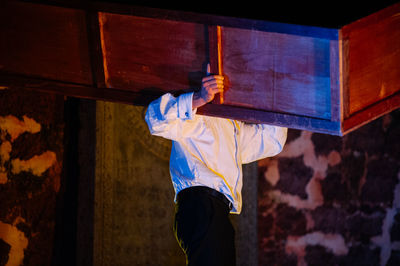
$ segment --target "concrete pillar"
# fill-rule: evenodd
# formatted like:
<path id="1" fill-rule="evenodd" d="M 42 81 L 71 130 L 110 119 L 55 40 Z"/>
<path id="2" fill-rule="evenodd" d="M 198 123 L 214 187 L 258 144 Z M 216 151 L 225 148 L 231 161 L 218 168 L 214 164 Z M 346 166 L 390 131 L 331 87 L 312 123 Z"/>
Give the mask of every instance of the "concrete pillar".
<path id="1" fill-rule="evenodd" d="M 243 186 L 242 190 L 243 206 L 242 211 L 240 215 L 232 215 L 231 219 L 236 231 L 235 239 L 236 243 L 236 248 L 237 266 L 258 266 L 258 251 L 257 228 L 257 192 L 258 168 L 257 161 L 249 164 L 243 165 Z"/>

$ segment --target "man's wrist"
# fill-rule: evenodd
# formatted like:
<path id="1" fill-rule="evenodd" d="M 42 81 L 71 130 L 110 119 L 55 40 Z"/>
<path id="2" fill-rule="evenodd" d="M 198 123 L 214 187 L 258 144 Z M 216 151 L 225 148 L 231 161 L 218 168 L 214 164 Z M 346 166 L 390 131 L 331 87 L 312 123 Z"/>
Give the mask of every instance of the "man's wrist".
<path id="1" fill-rule="evenodd" d="M 196 92 L 193 94 L 192 107 L 194 109 L 195 109 L 204 105 L 207 103 L 201 96 L 201 93 L 200 92 Z"/>

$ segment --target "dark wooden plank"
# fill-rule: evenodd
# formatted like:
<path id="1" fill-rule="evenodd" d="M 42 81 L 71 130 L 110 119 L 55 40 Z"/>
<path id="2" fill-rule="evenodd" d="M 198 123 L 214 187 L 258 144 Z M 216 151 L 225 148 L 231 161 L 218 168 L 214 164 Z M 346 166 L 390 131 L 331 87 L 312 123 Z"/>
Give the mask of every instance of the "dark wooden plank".
<path id="1" fill-rule="evenodd" d="M 105 13 L 100 13 L 101 28 L 105 75 L 107 87 L 135 91 L 161 91 L 166 92 L 199 89 L 201 78 L 205 73 L 206 56 L 205 29 L 204 25 L 193 23 L 181 22 L 164 19 L 159 19 L 121 15 Z"/>
<path id="2" fill-rule="evenodd" d="M 226 1 L 213 1 L 209 0 L 203 1 L 199 4 L 194 4 L 189 1 L 151 1 L 103 0 L 97 1 L 93 0 L 24 0 L 24 1 L 44 3 L 74 8 L 86 8 L 88 4 L 92 5 L 98 8 L 100 3 L 101 11 L 118 13 L 125 14 L 130 14 L 132 8 L 133 9 L 145 7 L 166 10 L 173 10 L 178 13 L 200 14 L 240 18 L 246 18 L 252 20 L 265 20 L 291 24 L 316 26 L 320 27 L 336 29 L 368 15 L 394 3 L 398 2 L 398 0 L 385 0 L 364 2 L 362 5 L 348 5 L 348 1 L 341 0 L 306 3 L 300 1 L 294 2 L 280 1 L 268 2 L 267 6 L 263 2 L 257 1 L 247 1 L 245 5 L 238 2 L 229 2 L 229 6 Z M 135 8 L 131 7 L 136 4 Z M 214 24 L 219 26 L 219 23 Z"/>
<path id="3" fill-rule="evenodd" d="M 208 26 L 208 33 L 209 39 L 208 37 L 209 49 L 208 55 L 210 66 L 210 73 L 213 74 L 223 75 L 222 48 L 222 30 L 220 26 Z M 213 101 L 214 104 L 223 104 L 224 99 L 223 94 L 219 93 L 215 97 Z M 229 89 L 226 85 L 224 89 Z M 227 79 L 229 77 L 224 77 Z M 225 82 L 227 86 L 227 84 L 229 83 Z"/>
<path id="4" fill-rule="evenodd" d="M 137 6 L 129 4 L 123 4 L 100 2 L 93 1 L 91 4 L 91 8 L 98 11 L 119 14 L 151 18 L 161 18 L 167 20 L 181 21 L 207 25 L 237 28 L 281 33 L 327 39 L 334 40 L 338 39 L 338 33 L 337 29 L 323 27 L 293 24 L 283 23 L 279 23 L 279 22 L 228 16 L 214 15 L 207 13 L 200 13 L 169 9 L 165 9 L 149 7 Z"/>
<path id="5" fill-rule="evenodd" d="M 207 60 L 209 64 L 210 62 L 210 72 L 213 74 L 219 74 L 218 50 L 217 43 L 218 45 L 217 27 L 215 26 L 208 26 L 208 41 L 207 39 L 208 45 L 208 53 Z"/>
<path id="6" fill-rule="evenodd" d="M 231 88 L 224 93 L 224 104 L 228 105 L 307 116 L 325 119 L 331 119 L 331 60 L 335 60 L 336 65 L 337 58 L 331 58 L 331 40 L 270 32 L 223 27 L 223 52 L 224 74 L 229 77 Z M 334 71 L 333 75 L 334 83 L 337 82 L 337 75 Z"/>
<path id="7" fill-rule="evenodd" d="M 91 67 L 92 71 L 93 86 L 102 88 L 106 88 L 104 69 L 102 49 L 101 41 L 100 24 L 99 16 L 98 12 L 93 11 L 89 9 L 86 13 L 87 27 L 89 47 Z"/>
<path id="8" fill-rule="evenodd" d="M 303 116 L 265 111 L 226 105 L 214 104 L 208 104 L 198 109 L 198 114 L 221 117 L 239 120 L 251 123 L 261 123 L 297 129 L 301 130 L 305 130 L 327 134 L 342 136 L 341 127 L 341 123 L 339 122 Z"/>
<path id="9" fill-rule="evenodd" d="M 331 104 L 331 116 L 330 121 L 342 121 L 342 107 L 341 102 L 342 98 L 340 84 L 340 40 L 331 40 L 330 43 L 330 84 L 331 100 L 330 98 Z"/>
<path id="10" fill-rule="evenodd" d="M 42 92 L 58 94 L 66 96 L 96 100 L 114 102 L 123 104 L 148 105 L 153 100 L 154 100 L 162 95 L 158 93 L 146 92 L 140 92 L 140 93 L 129 91 L 116 89 L 100 88 L 91 86 L 87 86 L 79 84 L 73 84 L 50 80 L 27 77 L 26 76 L 12 75 L 0 72 L 0 88 L 7 89 L 27 89 Z"/>
<path id="11" fill-rule="evenodd" d="M 346 26 L 341 29 L 342 39 L 348 42 L 348 85 L 347 92 L 348 107 L 347 117 L 366 108 L 371 105 L 384 99 L 400 91 L 400 3 L 399 3 Z"/>
<path id="12" fill-rule="evenodd" d="M 84 11 L 58 7 L 12 1 L 6 1 L 1 3 L 0 14 L 0 70 L 5 71 L 23 74 L 50 79 L 83 84 L 92 84 L 92 79 L 89 58 L 89 51 L 87 37 L 85 15 Z"/>
<path id="13" fill-rule="evenodd" d="M 77 84 L 70 84 L 61 82 L 37 79 L 21 76 L 15 76 L 5 73 L 0 73 L 0 88 L 13 89 L 25 89 L 49 93 L 59 94 L 71 97 L 75 97 L 96 100 L 114 102 L 124 104 L 147 105 L 153 100 L 162 95 L 149 92 L 145 93 L 114 89 L 90 87 Z M 223 117 L 229 118 L 233 118 L 253 123 L 264 123 L 281 126 L 336 135 L 341 135 L 339 122 L 334 122 L 322 119 L 318 119 L 307 117 L 269 112 L 224 105 L 209 104 L 197 110 L 199 114 Z"/>
<path id="14" fill-rule="evenodd" d="M 342 123 L 342 130 L 343 134 L 347 134 L 372 121 L 385 114 L 389 113 L 394 110 L 400 108 L 400 92 L 397 93 L 388 97 L 381 101 L 377 102 L 373 104 L 367 108 L 359 112 L 354 113 L 349 117 L 345 119 Z"/>
<path id="15" fill-rule="evenodd" d="M 2 40 L 0 46 L 0 87 L 26 88 L 71 96 L 124 103 L 145 105 L 165 92 L 180 92 L 198 89 L 205 72 L 206 63 L 211 62 L 214 73 L 220 72 L 230 79 L 222 103 L 218 96 L 215 102 L 200 109 L 199 113 L 259 123 L 265 123 L 331 134 L 342 135 L 400 106 L 399 94 L 400 74 L 400 3 L 342 28 L 341 30 L 269 22 L 176 11 L 103 3 L 87 3 L 78 10 L 49 6 L 7 1 L 0 11 L 0 30 Z M 222 50 L 218 48 L 218 39 L 210 29 L 216 30 L 217 26 L 222 29 Z M 117 14 L 103 13 L 98 14 L 97 10 L 117 12 Z"/>
<path id="16" fill-rule="evenodd" d="M 342 35 L 342 31 L 340 31 L 339 38 L 339 69 L 340 75 L 339 73 L 340 90 L 341 112 L 340 120 L 343 121 L 344 117 L 348 117 L 349 111 L 349 97 L 348 99 L 349 91 L 349 55 L 348 57 L 349 51 L 349 44 L 348 39 L 344 39 Z"/>

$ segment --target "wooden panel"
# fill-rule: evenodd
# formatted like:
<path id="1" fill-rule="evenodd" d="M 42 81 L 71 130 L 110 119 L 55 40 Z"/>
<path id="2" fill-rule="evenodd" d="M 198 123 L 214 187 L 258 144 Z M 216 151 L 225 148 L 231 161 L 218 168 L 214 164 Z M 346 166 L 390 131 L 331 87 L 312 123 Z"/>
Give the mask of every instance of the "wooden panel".
<path id="1" fill-rule="evenodd" d="M 195 89 L 200 86 L 201 78 L 205 73 L 206 54 L 205 39 L 205 26 L 200 24 L 162 19 L 120 15 L 105 13 L 100 13 L 100 18 L 106 81 L 107 87 L 147 93 L 155 91 L 159 92 L 174 91 L 189 89 Z"/>
<path id="2" fill-rule="evenodd" d="M 117 6 L 115 14 L 107 13 L 114 5 L 93 4 L 83 10 L 7 1 L 0 11 L 0 87 L 27 88 L 78 97 L 145 105 L 165 92 L 180 92 L 198 89 L 205 72 L 205 64 L 210 61 L 214 72 L 222 72 L 227 78 L 228 88 L 222 98 L 216 97 L 216 101 L 199 109 L 198 113 L 258 123 L 265 123 L 318 132 L 342 135 L 400 106 L 400 3 L 344 27 L 340 30 L 192 13 L 125 6 Z M 220 39 L 215 33 L 218 27 L 221 31 Z"/>
<path id="3" fill-rule="evenodd" d="M 210 73 L 214 74 L 223 75 L 222 54 L 222 26 L 209 26 L 208 29 L 209 55 Z M 224 93 L 218 93 L 214 98 L 212 103 L 217 104 L 223 104 L 224 100 Z M 228 77 L 225 77 L 225 85 L 227 88 L 228 82 Z"/>
<path id="4" fill-rule="evenodd" d="M 73 97 L 90 99 L 95 100 L 115 102 L 124 104 L 147 105 L 153 100 L 160 96 L 156 94 L 148 94 L 123 90 L 89 86 L 79 84 L 48 80 L 44 80 L 41 78 L 33 78 L 22 76 L 7 74 L 0 72 L 0 88 L 17 89 L 24 89 L 33 90 L 41 92 L 52 93 Z"/>
<path id="5" fill-rule="evenodd" d="M 388 97 L 384 101 L 380 101 L 376 103 L 371 105 L 366 109 L 361 112 L 358 112 L 348 118 L 342 122 L 342 126 L 341 133 L 344 135 L 349 133 L 368 123 L 381 116 L 391 112 L 396 109 L 400 107 L 400 92 Z"/>
<path id="6" fill-rule="evenodd" d="M 342 135 L 340 121 L 331 121 L 329 120 L 306 117 L 293 114 L 286 114 L 253 109 L 249 108 L 243 108 L 235 106 L 216 104 L 208 104 L 199 109 L 197 113 L 214 116 L 241 120 L 246 122 L 255 123 L 262 123 L 297 129 L 329 134 L 336 135 Z"/>
<path id="7" fill-rule="evenodd" d="M 1 4 L 0 13 L 0 70 L 10 72 L 56 80 L 84 84 L 91 84 L 92 80 L 90 68 L 89 55 L 89 51 L 87 39 L 85 15 L 84 11 L 36 4 L 7 1 Z"/>
<path id="8" fill-rule="evenodd" d="M 346 26 L 341 29 L 342 40 L 347 46 L 347 54 L 348 58 L 344 58 L 348 63 L 347 84 L 344 91 L 347 105 L 345 116 L 346 118 L 394 94 L 400 90 L 400 3 L 399 3 Z"/>
<path id="9" fill-rule="evenodd" d="M 230 87 L 224 94 L 224 104 L 299 115 L 327 119 L 331 119 L 331 42 L 338 42 L 327 39 L 298 35 L 223 27 L 222 35 L 223 43 L 223 56 L 224 74 L 229 77 Z M 336 80 L 337 71 L 333 71 L 334 79 Z"/>

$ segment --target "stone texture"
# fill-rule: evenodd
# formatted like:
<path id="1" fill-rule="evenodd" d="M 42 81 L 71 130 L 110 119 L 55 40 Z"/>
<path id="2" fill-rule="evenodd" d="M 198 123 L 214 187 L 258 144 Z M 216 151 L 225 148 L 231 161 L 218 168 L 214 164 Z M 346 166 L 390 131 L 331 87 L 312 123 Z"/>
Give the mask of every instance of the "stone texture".
<path id="1" fill-rule="evenodd" d="M 295 236 L 302 235 L 306 233 L 306 219 L 301 211 L 297 210 L 296 209 L 285 204 L 279 204 L 275 210 L 276 214 L 275 218 L 276 228 L 276 232 L 279 232 L 278 235 L 279 238 L 285 238 L 289 235 L 293 235 Z"/>
<path id="2" fill-rule="evenodd" d="M 312 176 L 313 172 L 311 168 L 305 166 L 303 162 L 303 156 L 293 158 L 282 158 L 279 162 L 279 166 L 280 178 L 276 186 L 276 188 L 285 193 L 289 193 L 294 195 L 298 195 L 300 198 L 307 199 L 307 194 L 305 188 Z"/>
<path id="3" fill-rule="evenodd" d="M 64 147 L 64 97 L 22 90 L 16 90 L 2 89 L 0 93 L 0 172 L 2 178 L 0 184 L 0 257 L 1 265 L 13 264 L 34 265 L 51 265 L 55 231 L 57 197 L 63 196 L 61 190 Z M 50 161 L 41 155 L 48 153 L 54 155 L 54 160 Z M 16 170 L 16 161 L 25 166 L 19 170 Z M 8 145 L 10 149 L 4 148 Z"/>
<path id="4" fill-rule="evenodd" d="M 400 241 L 400 211 L 394 216 L 394 220 L 391 229 L 390 233 L 391 239 L 391 241 Z"/>
<path id="5" fill-rule="evenodd" d="M 400 110 L 397 110 L 350 133 L 343 137 L 332 136 L 289 129 L 288 140 L 281 154 L 259 162 L 259 188 L 258 207 L 259 257 L 260 265 L 279 265 L 278 256 L 295 265 L 397 265 L 399 260 L 400 244 L 400 148 L 398 138 L 400 134 Z M 270 174 L 275 175 L 271 179 Z"/>
<path id="6" fill-rule="evenodd" d="M 306 260 L 307 265 L 314 265 L 312 266 L 322 265 L 320 264 L 322 261 L 324 266 L 333 266 L 338 265 L 338 258 L 333 254 L 325 249 L 323 246 L 316 245 L 314 246 L 307 246 L 306 251 L 305 262 Z"/>
<path id="7" fill-rule="evenodd" d="M 398 181 L 397 173 L 399 172 L 399 162 L 393 158 L 389 158 L 385 157 L 374 160 L 370 160 L 367 167 L 367 173 L 365 183 L 362 189 L 361 198 L 363 202 L 371 204 L 383 204 L 391 207 L 394 195 L 393 190 Z"/>
<path id="8" fill-rule="evenodd" d="M 314 223 L 313 230 L 320 231 L 326 233 L 340 233 L 345 231 L 346 225 L 346 221 L 347 213 L 344 209 L 328 206 L 321 206 L 312 211 L 311 214 Z"/>
<path id="9" fill-rule="evenodd" d="M 275 242 L 271 240 L 269 245 L 265 246 L 266 250 L 266 252 L 262 252 L 259 257 L 259 265 L 273 265 L 292 266 L 297 266 L 297 259 L 295 255 L 289 255 L 284 252 L 282 248 L 277 247 Z"/>
<path id="10" fill-rule="evenodd" d="M 349 240 L 356 241 L 366 244 L 370 243 L 371 237 L 376 236 L 382 234 L 383 221 L 385 213 L 377 212 L 369 216 L 364 215 L 360 213 L 356 213 L 355 215 L 348 216 L 346 220 L 346 227 L 342 234 L 346 235 Z"/>
<path id="11" fill-rule="evenodd" d="M 391 253 L 390 259 L 389 260 L 386 266 L 396 266 L 400 265 L 400 251 L 396 250 L 397 251 L 393 250 Z"/>
<path id="12" fill-rule="evenodd" d="M 347 255 L 339 258 L 339 265 L 347 266 L 362 265 L 369 266 L 373 266 L 380 265 L 380 249 L 378 248 L 372 248 L 366 245 L 356 245 L 351 247 L 350 246 L 349 252 Z"/>
<path id="13" fill-rule="evenodd" d="M 371 155 L 375 154 L 380 156 L 384 151 L 386 136 L 385 127 L 383 127 L 383 121 L 391 119 L 383 117 L 382 118 L 375 120 L 356 130 L 343 137 L 344 147 L 360 153 L 366 153 Z M 395 121 L 392 122 L 396 123 Z"/>
<path id="14" fill-rule="evenodd" d="M 312 141 L 315 146 L 315 151 L 317 155 L 327 155 L 333 150 L 335 150 L 339 152 L 341 151 L 343 139 L 341 137 L 324 134 L 313 134 L 311 138 Z"/>
<path id="15" fill-rule="evenodd" d="M 0 265 L 6 265 L 9 259 L 9 255 L 11 247 L 9 244 L 4 241 L 5 240 L 0 239 Z"/>
<path id="16" fill-rule="evenodd" d="M 301 131 L 299 130 L 289 129 L 291 130 L 288 130 L 286 143 L 290 143 L 292 141 L 296 139 L 301 136 Z"/>
<path id="17" fill-rule="evenodd" d="M 347 183 L 343 181 L 341 173 L 329 173 L 321 182 L 321 188 L 325 203 L 330 205 L 334 204 L 338 204 L 343 205 L 350 204 L 350 200 L 352 197 L 351 193 L 349 190 Z"/>

